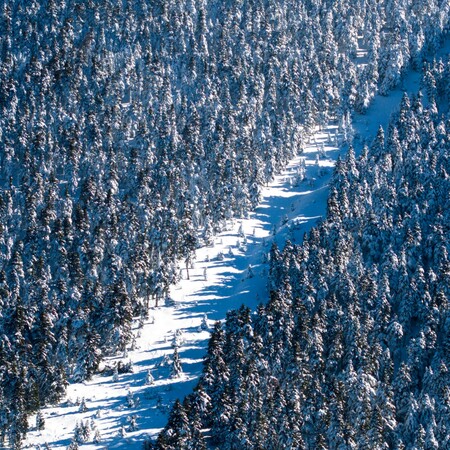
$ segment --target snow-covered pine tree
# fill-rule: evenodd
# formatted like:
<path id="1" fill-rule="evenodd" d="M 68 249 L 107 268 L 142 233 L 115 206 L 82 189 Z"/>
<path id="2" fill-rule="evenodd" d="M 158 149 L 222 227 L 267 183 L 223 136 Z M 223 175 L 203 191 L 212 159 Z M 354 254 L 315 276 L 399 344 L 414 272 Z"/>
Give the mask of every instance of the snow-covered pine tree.
<path id="1" fill-rule="evenodd" d="M 43 414 L 41 410 L 39 410 L 36 415 L 36 429 L 40 431 L 44 430 L 45 428 L 45 419 Z"/>
<path id="2" fill-rule="evenodd" d="M 152 385 L 154 382 L 154 375 L 153 377 L 151 369 L 148 369 L 146 374 L 145 383 L 147 385 Z"/>
<path id="3" fill-rule="evenodd" d="M 172 364 L 170 376 L 172 378 L 179 378 L 182 374 L 183 372 L 181 364 L 181 361 L 177 347 L 175 347 L 174 350 L 172 360 Z"/>

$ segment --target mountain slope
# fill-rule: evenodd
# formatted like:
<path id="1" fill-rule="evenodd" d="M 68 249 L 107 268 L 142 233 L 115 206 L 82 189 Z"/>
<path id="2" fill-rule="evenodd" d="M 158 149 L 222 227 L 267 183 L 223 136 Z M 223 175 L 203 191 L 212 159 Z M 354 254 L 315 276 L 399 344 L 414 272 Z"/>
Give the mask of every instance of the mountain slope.
<path id="1" fill-rule="evenodd" d="M 1 8 L 0 135 L 0 301 L 0 371 L 1 441 L 17 449 L 26 434 L 29 414 L 64 397 L 67 383 L 91 379 L 105 358 L 125 352 L 133 342 L 133 319 L 148 320 L 149 307 L 163 301 L 180 275 L 180 264 L 189 266 L 194 250 L 222 229 L 227 219 L 243 216 L 259 202 L 261 187 L 300 150 L 317 123 L 324 127 L 332 119 L 346 135 L 352 109 L 363 111 L 378 88 L 384 94 L 399 80 L 411 60 L 418 66 L 427 52 L 435 50 L 447 25 L 449 5 L 447 1 L 419 2 L 316 1 L 308 2 L 245 0 L 241 2 L 201 1 L 77 1 L 11 1 Z"/>
<path id="2" fill-rule="evenodd" d="M 224 324 L 216 326 L 209 345 L 202 377 L 195 391 L 172 410 L 168 423 L 158 439 L 155 449 L 170 449 L 202 445 L 201 429 L 207 429 L 208 443 L 222 449 L 397 448 L 418 449 L 446 448 L 449 444 L 450 421 L 448 397 L 449 281 L 449 163 L 450 148 L 448 116 L 440 115 L 432 101 L 430 108 L 424 108 L 419 97 L 410 99 L 405 93 L 398 112 L 393 116 L 386 137 L 381 127 L 370 148 L 365 148 L 359 158 L 350 150 L 344 159 L 338 161 L 331 184 L 326 220 L 310 231 L 300 247 L 287 243 L 283 252 L 273 245 L 270 254 L 270 300 L 253 315 L 244 307 L 229 313 Z M 440 90 L 443 105 L 448 108 L 448 92 Z M 448 77 L 450 66 L 446 63 L 443 76 Z"/>

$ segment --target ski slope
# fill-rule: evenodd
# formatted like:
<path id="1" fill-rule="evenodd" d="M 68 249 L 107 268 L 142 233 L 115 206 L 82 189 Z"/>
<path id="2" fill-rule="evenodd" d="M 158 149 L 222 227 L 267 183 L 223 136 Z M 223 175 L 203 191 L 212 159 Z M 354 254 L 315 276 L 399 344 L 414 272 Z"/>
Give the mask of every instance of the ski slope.
<path id="1" fill-rule="evenodd" d="M 84 449 L 141 449 L 143 440 L 148 436 L 154 437 L 166 423 L 171 406 L 176 398 L 183 398 L 195 386 L 202 369 L 202 362 L 211 328 L 215 321 L 224 319 L 228 310 L 244 304 L 254 309 L 259 302 L 267 299 L 266 285 L 268 266 L 266 256 L 273 240 L 281 246 L 288 239 L 295 243 L 301 242 L 302 236 L 326 213 L 327 187 L 337 156 L 347 148 L 341 144 L 336 125 L 323 130 L 317 130 L 303 150 L 273 182 L 263 190 L 261 205 L 246 218 L 229 222 L 225 230 L 214 238 L 214 245 L 198 249 L 188 278 L 184 268 L 183 279 L 171 289 L 171 304 L 152 309 L 148 320 L 140 328 L 135 324 L 135 341 L 127 353 L 104 361 L 105 369 L 120 363 L 131 362 L 132 372 L 114 375 L 108 370 L 84 383 L 72 384 L 68 387 L 66 399 L 56 406 L 43 409 L 45 428 L 41 431 L 36 430 L 34 417 L 30 418 L 30 431 L 23 447 L 61 449 L 70 445 L 77 424 L 85 424 L 86 442 L 79 446 Z M 402 86 L 386 97 L 376 96 L 366 114 L 353 116 L 354 144 L 357 153 L 365 142 L 371 142 L 380 124 L 385 128 L 393 111 L 397 109 L 404 91 L 415 94 L 419 89 L 420 75 L 410 70 L 404 77 Z M 178 346 L 183 373 L 174 378 L 170 377 L 174 342 Z M 154 382 L 148 384 L 149 370 Z M 448 42 L 443 52 L 448 51 Z"/>

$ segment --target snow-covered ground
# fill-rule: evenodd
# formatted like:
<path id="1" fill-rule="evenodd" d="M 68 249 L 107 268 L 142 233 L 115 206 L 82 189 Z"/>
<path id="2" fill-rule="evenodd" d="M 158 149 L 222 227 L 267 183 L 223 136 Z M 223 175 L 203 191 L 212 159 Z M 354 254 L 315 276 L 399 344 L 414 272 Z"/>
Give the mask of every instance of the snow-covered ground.
<path id="1" fill-rule="evenodd" d="M 85 425 L 84 430 L 90 429 L 90 434 L 82 448 L 88 449 L 109 448 L 141 449 L 144 436 L 156 434 L 166 423 L 170 407 L 176 398 L 183 398 L 196 384 L 202 368 L 202 362 L 210 331 L 201 328 L 202 320 L 211 328 L 215 321 L 224 319 L 227 311 L 245 304 L 253 308 L 261 301 L 266 299 L 266 274 L 268 267 L 265 257 L 274 238 L 280 245 L 288 238 L 298 243 L 304 234 L 325 213 L 328 181 L 338 153 L 336 127 L 330 127 L 322 132 L 318 130 L 301 155 L 294 158 L 289 165 L 262 193 L 262 201 L 258 208 L 245 219 L 229 222 L 225 231 L 214 237 L 214 245 L 197 250 L 194 266 L 189 272 L 189 281 L 184 268 L 182 281 L 171 289 L 172 305 L 152 309 L 148 320 L 141 329 L 135 328 L 135 349 L 120 357 L 108 359 L 105 364 L 112 367 L 120 361 L 132 363 L 133 373 L 98 375 L 88 382 L 69 385 L 66 399 L 60 405 L 44 409 L 45 429 L 39 432 L 35 428 L 34 418 L 30 420 L 31 431 L 28 436 L 26 445 L 35 446 L 48 444 L 50 448 L 64 448 L 69 445 L 77 425 Z M 171 379 L 171 370 L 174 339 L 179 346 L 183 375 Z M 130 423 L 136 422 L 137 430 L 131 431 Z M 155 381 L 148 385 L 148 372 Z M 100 440 L 98 444 L 93 443 L 95 434 Z"/>
<path id="2" fill-rule="evenodd" d="M 288 239 L 294 242 L 300 242 L 304 233 L 313 226 L 326 211 L 327 185 L 340 150 L 336 127 L 332 126 L 325 130 L 316 132 L 302 154 L 294 158 L 289 165 L 262 193 L 262 201 L 258 208 L 245 219 L 230 222 L 226 230 L 215 237 L 213 246 L 199 249 L 188 280 L 184 269 L 184 279 L 171 290 L 172 305 L 159 307 L 150 311 L 150 318 L 141 329 L 135 328 L 136 341 L 134 348 L 125 355 L 107 360 L 105 364 L 112 366 L 120 361 L 124 363 L 131 361 L 132 373 L 97 375 L 89 382 L 69 385 L 66 400 L 57 406 L 44 409 L 45 430 L 36 431 L 34 420 L 30 420 L 30 431 L 25 446 L 38 447 L 47 443 L 51 449 L 66 448 L 73 437 L 77 423 L 85 425 L 83 429 L 91 432 L 82 449 L 117 448 L 140 449 L 145 436 L 154 436 L 165 425 L 170 408 L 176 398 L 183 398 L 195 385 L 201 372 L 209 331 L 201 328 L 202 319 L 210 329 L 215 321 L 224 319 L 227 311 L 245 304 L 252 308 L 266 299 L 266 274 L 268 267 L 265 256 L 273 239 L 281 245 Z M 371 142 L 380 124 L 386 127 L 391 113 L 399 104 L 403 89 L 413 93 L 419 89 L 419 74 L 409 71 L 403 81 L 402 88 L 394 91 L 387 97 L 376 96 L 366 115 L 354 116 L 355 144 L 358 151 L 365 140 Z M 171 378 L 171 366 L 174 339 L 179 347 L 183 372 L 179 377 Z M 148 384 L 149 370 L 154 383 Z M 94 435 L 100 441 L 94 444 Z"/>

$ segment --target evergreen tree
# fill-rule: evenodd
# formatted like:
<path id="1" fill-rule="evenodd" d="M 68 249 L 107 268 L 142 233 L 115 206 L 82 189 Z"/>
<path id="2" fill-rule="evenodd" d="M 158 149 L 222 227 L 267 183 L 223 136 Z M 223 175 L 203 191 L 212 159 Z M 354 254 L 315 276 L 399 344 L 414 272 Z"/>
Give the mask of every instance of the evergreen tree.
<path id="1" fill-rule="evenodd" d="M 41 410 L 39 410 L 36 415 L 36 429 L 40 431 L 44 430 L 45 428 L 45 419 L 43 414 Z"/>
<path id="2" fill-rule="evenodd" d="M 170 377 L 173 378 L 178 378 L 182 375 L 183 371 L 182 369 L 181 362 L 179 354 L 178 349 L 176 346 L 174 349 L 173 355 L 173 359 Z"/>

